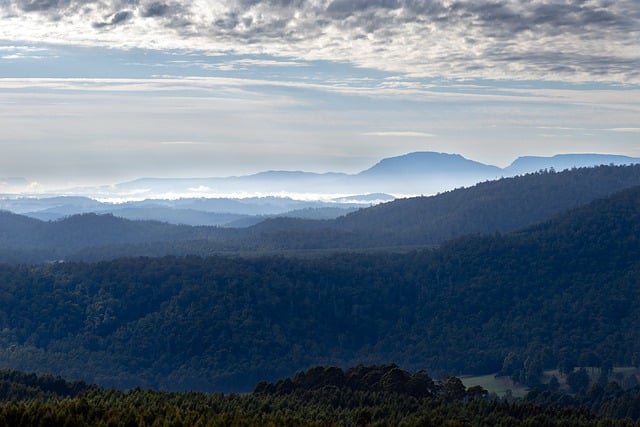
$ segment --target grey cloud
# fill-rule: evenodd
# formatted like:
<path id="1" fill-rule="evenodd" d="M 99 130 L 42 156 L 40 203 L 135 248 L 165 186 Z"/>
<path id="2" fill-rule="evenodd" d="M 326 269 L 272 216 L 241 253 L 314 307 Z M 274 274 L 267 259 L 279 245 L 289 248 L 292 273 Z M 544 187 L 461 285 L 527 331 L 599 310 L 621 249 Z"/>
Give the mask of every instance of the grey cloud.
<path id="1" fill-rule="evenodd" d="M 239 17 L 237 13 L 229 13 L 224 16 L 216 20 L 213 24 L 218 28 L 224 30 L 232 30 L 236 28 L 241 22 Z"/>
<path id="2" fill-rule="evenodd" d="M 372 9 L 388 9 L 386 10 L 398 9 L 401 7 L 401 3 L 397 0 L 334 0 L 329 5 L 326 10 L 329 15 L 337 18 L 341 18 Z"/>
<path id="3" fill-rule="evenodd" d="M 139 6 L 138 8 L 140 16 L 147 18 L 157 18 L 161 17 L 168 18 L 180 18 L 180 19 L 189 17 L 191 14 L 184 5 L 174 1 L 170 2 L 154 1 Z"/>
<path id="4" fill-rule="evenodd" d="M 614 13 L 608 8 L 616 8 L 616 2 L 601 1 L 599 5 L 578 0 L 561 3 L 549 3 L 537 1 L 512 0 L 497 1 L 493 0 L 459 1 L 450 3 L 434 0 L 331 0 L 327 2 L 318 2 L 298 0 L 231 0 L 225 3 L 227 10 L 215 19 L 215 25 L 227 30 L 236 26 L 240 21 L 239 17 L 252 9 L 273 10 L 278 17 L 271 16 L 275 20 L 289 20 L 295 12 L 304 11 L 308 19 L 321 24 L 345 24 L 337 21 L 346 19 L 357 24 L 360 18 L 373 16 L 372 12 L 378 11 L 369 26 L 380 27 L 396 25 L 398 18 L 384 11 L 404 11 L 402 21 L 406 22 L 451 24 L 463 22 L 467 25 L 478 25 L 518 32 L 538 26 L 552 27 L 578 31 L 587 25 L 606 26 L 620 26 L 637 25 L 640 6 L 633 0 L 623 1 L 627 13 Z M 108 15 L 118 10 L 137 10 L 141 17 L 162 17 L 174 15 L 198 17 L 199 12 L 186 0 L 167 2 L 161 1 L 141 2 L 137 0 L 8 0 L 22 10 L 32 12 L 63 12 L 90 4 L 96 5 L 99 13 Z"/>
<path id="5" fill-rule="evenodd" d="M 163 21 L 163 25 L 170 29 L 184 29 L 192 24 L 192 14 L 184 5 L 175 1 L 169 2 L 153 1 L 148 3 L 140 5 L 138 8 L 139 15 L 143 18 L 159 19 Z"/>
<path id="6" fill-rule="evenodd" d="M 131 12 L 127 11 L 120 11 L 113 15 L 111 22 L 112 25 L 116 25 L 127 20 L 131 18 Z"/>
<path id="7" fill-rule="evenodd" d="M 616 24 L 616 17 L 605 10 L 597 10 L 576 4 L 542 4 L 532 8 L 529 19 L 534 25 L 571 26 L 577 26 L 593 24 Z"/>
<path id="8" fill-rule="evenodd" d="M 13 0 L 7 0 L 8 5 L 7 8 L 17 10 L 31 14 L 35 13 L 39 14 L 49 20 L 56 22 L 62 19 L 66 16 L 74 16 L 78 14 L 82 14 L 85 9 L 93 7 L 102 0 Z"/>
<path id="9" fill-rule="evenodd" d="M 31 1 L 26 1 L 19 7 L 25 11 L 33 11 L 48 10 L 52 8 L 58 8 L 60 3 L 56 0 L 35 0 Z"/>
<path id="10" fill-rule="evenodd" d="M 115 26 L 131 19 L 132 15 L 131 11 L 119 11 L 111 16 L 108 21 L 92 23 L 94 28 L 101 28 Z"/>
<path id="11" fill-rule="evenodd" d="M 98 0 L 89 0 L 85 1 L 75 0 L 11 0 L 9 2 L 21 10 L 27 12 L 47 12 L 58 13 L 66 11 L 70 9 L 72 10 L 76 10 L 84 5 L 95 3 Z"/>
<path id="12" fill-rule="evenodd" d="M 442 62 L 442 70 L 489 70 L 502 68 L 501 76 L 508 75 L 510 69 L 528 70 L 527 78 L 554 76 L 560 78 L 578 73 L 605 76 L 609 73 L 623 79 L 638 77 L 638 53 L 633 60 L 624 55 L 616 56 L 614 52 L 603 60 L 602 52 L 593 52 L 592 40 L 601 40 L 603 46 L 628 46 L 633 38 L 629 36 L 640 29 L 640 3 L 635 0 L 605 1 L 581 1 L 553 2 L 514 0 L 484 0 L 444 2 L 435 0 L 333 0 L 328 3 L 308 3 L 304 6 L 294 1 L 258 0 L 239 0 L 232 9 L 237 15 L 220 23 L 219 29 L 230 30 L 241 39 L 266 42 L 267 38 L 278 34 L 286 41 L 311 39 L 331 27 L 340 29 L 343 40 L 365 41 L 367 35 L 374 35 L 369 54 L 377 54 L 389 64 L 402 59 L 393 50 L 394 40 L 408 40 L 416 45 L 409 46 L 418 56 L 422 42 L 440 43 L 437 37 L 449 37 L 448 47 L 458 48 L 458 51 L 437 50 L 440 57 L 425 57 L 425 63 Z M 293 9 L 302 13 L 307 19 L 295 21 L 297 33 L 283 33 L 293 13 L 282 12 L 270 22 L 239 27 L 243 10 L 267 5 Z M 327 47 L 335 43 L 338 49 L 342 48 L 341 40 L 327 40 Z M 465 46 L 473 46 L 473 56 L 469 57 Z M 359 58 L 354 55 L 351 59 L 356 63 Z M 406 42 L 402 42 L 401 48 L 406 48 Z M 408 33 L 406 25 L 412 25 Z M 414 64 L 418 68 L 423 64 Z"/>
<path id="13" fill-rule="evenodd" d="M 478 2 L 476 3 L 456 3 L 450 8 L 454 13 L 458 13 L 463 17 L 467 19 L 474 19 L 485 25 L 498 26 L 508 26 L 514 32 L 520 31 L 528 27 L 522 13 L 515 10 L 504 2 L 488 2 L 486 3 Z"/>
<path id="14" fill-rule="evenodd" d="M 607 55 L 612 79 L 624 79 L 637 74 L 639 55 L 636 47 L 640 25 L 640 2 L 636 0 L 568 0 L 561 2 L 538 0 L 371 0 L 222 0 L 212 10 L 200 10 L 189 0 L 0 0 L 0 8 L 6 11 L 19 10 L 40 15 L 51 21 L 75 15 L 82 16 L 77 22 L 94 22 L 94 28 L 112 27 L 126 22 L 134 35 L 138 23 L 147 18 L 143 32 L 151 25 L 157 25 L 158 34 L 168 34 L 191 48 L 189 41 L 195 37 L 204 46 L 220 46 L 223 51 L 266 52 L 309 58 L 310 53 L 327 60 L 350 61 L 360 65 L 416 74 L 461 76 L 470 71 L 504 76 L 514 69 L 531 70 L 526 78 L 583 74 L 606 75 L 607 69 L 599 59 Z"/>
<path id="15" fill-rule="evenodd" d="M 143 17 L 157 17 L 164 16 L 169 12 L 171 8 L 167 3 L 158 2 L 154 2 L 146 6 L 142 14 Z"/>
<path id="16" fill-rule="evenodd" d="M 240 8 L 248 8 L 253 7 L 257 5 L 264 4 L 274 7 L 287 8 L 296 8 L 303 7 L 305 2 L 304 0 L 238 0 L 238 4 Z"/>

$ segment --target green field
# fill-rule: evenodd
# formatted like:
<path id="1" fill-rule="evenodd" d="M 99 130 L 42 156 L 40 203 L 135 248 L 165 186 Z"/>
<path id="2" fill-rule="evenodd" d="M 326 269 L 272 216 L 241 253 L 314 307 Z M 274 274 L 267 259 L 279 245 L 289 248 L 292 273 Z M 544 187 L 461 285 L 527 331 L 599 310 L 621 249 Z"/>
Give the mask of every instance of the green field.
<path id="1" fill-rule="evenodd" d="M 493 374 L 478 376 L 466 376 L 461 377 L 462 382 L 467 388 L 473 386 L 480 386 L 492 393 L 494 393 L 503 398 L 510 391 L 513 397 L 524 397 L 529 390 L 525 386 L 515 383 L 507 376 L 497 376 Z M 615 381 L 622 385 L 627 379 L 633 375 L 640 380 L 640 370 L 634 367 L 615 367 L 609 381 Z M 566 384 L 566 376 L 562 375 L 558 370 L 546 370 L 543 375 L 542 383 L 548 383 L 554 375 L 558 380 L 562 390 L 568 391 L 568 387 Z M 585 368 L 590 375 L 592 383 L 598 380 L 599 374 L 598 368 Z"/>
<path id="2" fill-rule="evenodd" d="M 501 397 L 503 397 L 509 393 L 509 389 L 513 397 L 524 397 L 528 391 L 527 387 L 515 383 L 507 376 L 502 376 L 498 377 L 494 374 L 489 374 L 489 375 L 461 377 L 463 384 L 467 387 L 476 386 L 480 386 L 492 393 L 494 393 Z"/>

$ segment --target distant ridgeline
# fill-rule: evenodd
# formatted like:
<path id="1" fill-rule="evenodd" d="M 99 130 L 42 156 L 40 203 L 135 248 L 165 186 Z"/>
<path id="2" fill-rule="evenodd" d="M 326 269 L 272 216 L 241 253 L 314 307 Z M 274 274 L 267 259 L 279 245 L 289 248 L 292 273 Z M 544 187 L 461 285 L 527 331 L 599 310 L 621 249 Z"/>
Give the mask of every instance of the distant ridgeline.
<path id="1" fill-rule="evenodd" d="M 51 222 L 45 222 L 6 212 L 0 212 L 0 263 L 40 263 L 49 261 L 101 261 L 125 256 L 208 255 L 224 253 L 238 254 L 291 253 L 314 251 L 386 249 L 405 250 L 417 247 L 429 247 L 470 234 L 485 234 L 514 231 L 547 220 L 553 216 L 630 187 L 640 185 L 640 165 L 628 166 L 606 166 L 568 170 L 561 172 L 548 171 L 480 183 L 472 187 L 450 191 L 436 196 L 401 199 L 367 208 L 330 220 L 312 220 L 285 218 L 268 219 L 248 228 L 231 228 L 179 226 L 153 221 L 130 221 L 110 215 L 85 214 Z"/>
<path id="2" fill-rule="evenodd" d="M 219 194 L 258 193 L 263 194 L 363 194 L 383 192 L 398 195 L 434 194 L 455 188 L 471 186 L 479 182 L 546 170 L 560 171 L 580 167 L 592 167 L 602 165 L 626 165 L 640 163 L 640 159 L 625 156 L 600 154 L 566 154 L 549 157 L 528 156 L 518 158 L 505 169 L 471 160 L 457 154 L 433 152 L 414 152 L 383 159 L 371 167 L 356 174 L 334 173 L 314 173 L 299 171 L 267 171 L 247 176 L 200 178 L 145 178 L 115 185 L 111 190 L 125 194 L 146 194 L 155 199 L 164 194 L 192 194 L 195 189 L 213 189 Z"/>
<path id="3" fill-rule="evenodd" d="M 565 376 L 578 366 L 591 366 L 609 374 L 612 366 L 638 366 L 640 359 L 640 239 L 640 187 L 635 187 L 575 209 L 518 232 L 464 237 L 442 245 L 439 249 L 403 253 L 344 253 L 300 259 L 280 257 L 201 257 L 129 258 L 97 263 L 63 263 L 35 266 L 0 266 L 0 364 L 10 368 L 44 371 L 114 387 L 150 386 L 174 390 L 247 391 L 260 380 L 271 381 L 315 364 L 396 363 L 406 369 L 424 369 L 434 374 L 479 374 L 500 372 L 530 386 L 540 385 L 542 370 L 560 368 Z"/>
<path id="4" fill-rule="evenodd" d="M 318 366 L 271 384 L 264 382 L 258 384 L 253 393 L 241 394 L 171 393 L 137 388 L 127 391 L 115 391 L 52 377 L 5 370 L 0 371 L 0 424 L 15 427 L 30 427 L 38 425 L 73 426 L 106 426 L 110 425 L 153 426 L 157 425 L 190 426 L 283 425 L 292 426 L 349 425 L 465 426 L 470 425 L 543 426 L 628 427 L 638 425 L 640 389 L 623 390 L 612 383 L 605 388 L 596 385 L 588 391 L 574 396 L 558 392 L 535 392 L 523 400 L 500 399 L 478 386 L 466 388 L 456 376 L 433 381 L 425 372 L 408 373 L 393 365 L 359 366 L 344 371 L 332 366 Z"/>

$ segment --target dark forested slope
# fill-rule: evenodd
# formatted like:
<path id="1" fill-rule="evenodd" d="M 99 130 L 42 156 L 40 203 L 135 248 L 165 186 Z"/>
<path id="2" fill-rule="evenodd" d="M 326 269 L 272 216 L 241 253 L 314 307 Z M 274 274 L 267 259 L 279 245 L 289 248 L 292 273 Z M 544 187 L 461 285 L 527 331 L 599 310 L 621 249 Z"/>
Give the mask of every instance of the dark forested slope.
<path id="1" fill-rule="evenodd" d="M 261 239 L 267 240 L 271 236 L 283 245 L 310 244 L 304 239 L 305 225 L 309 234 L 322 227 L 327 233 L 327 237 L 318 236 L 314 241 L 317 246 L 336 247 L 358 247 L 438 244 L 467 234 L 480 233 L 508 232 L 543 221 L 554 215 L 633 186 L 640 185 L 640 165 L 627 166 L 605 166 L 567 170 L 560 172 L 548 171 L 481 183 L 469 188 L 459 189 L 433 196 L 401 199 L 364 209 L 322 224 L 297 220 L 278 220 L 266 221 L 253 228 L 260 233 Z"/>
<path id="2" fill-rule="evenodd" d="M 486 373 L 500 370 L 533 384 L 542 369 L 591 360 L 619 365 L 638 364 L 640 349 L 640 285 L 640 188 L 634 188 L 565 214 L 543 224 L 513 234 L 470 237 L 451 242 L 437 250 L 398 254 L 338 254 L 310 259 L 262 258 L 133 258 L 95 264 L 62 264 L 0 268 L 0 361 L 4 366 L 49 372 L 116 386 L 151 385 L 172 389 L 245 390 L 260 379 L 272 379 L 317 363 L 345 364 L 394 362 L 411 369 L 425 368 L 434 373 Z"/>
<path id="3" fill-rule="evenodd" d="M 176 225 L 153 221 L 133 221 L 110 215 L 86 214 L 76 215 L 60 220 L 45 222 L 0 210 L 0 262 L 17 263 L 35 263 L 47 261 L 63 260 L 75 257 L 81 257 L 83 253 L 100 248 L 110 248 L 104 258 L 112 258 L 117 256 L 118 248 L 123 248 L 122 256 L 127 254 L 127 248 L 134 248 L 138 247 L 138 251 L 150 255 L 163 255 L 171 252 L 173 247 L 181 247 L 185 253 L 190 253 L 188 247 L 192 244 L 197 251 L 197 242 L 208 241 L 207 248 L 225 248 L 220 239 L 233 238 L 234 230 L 225 230 L 214 227 Z"/>

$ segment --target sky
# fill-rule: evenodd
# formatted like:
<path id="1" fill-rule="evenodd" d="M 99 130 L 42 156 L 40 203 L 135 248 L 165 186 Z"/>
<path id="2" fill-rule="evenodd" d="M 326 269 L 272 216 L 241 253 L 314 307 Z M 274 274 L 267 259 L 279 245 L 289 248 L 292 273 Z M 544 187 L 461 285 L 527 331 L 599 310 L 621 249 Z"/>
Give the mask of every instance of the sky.
<path id="1" fill-rule="evenodd" d="M 402 0 L 171 0 L 0 0 L 0 177 L 23 177 L 38 186 L 63 186 L 120 182 L 142 177 L 210 177 L 248 174 L 266 170 L 332 171 L 354 173 L 367 168 L 383 158 L 415 151 L 434 151 L 460 154 L 470 159 L 503 167 L 519 156 L 570 153 L 609 153 L 640 157 L 640 2 L 636 0 L 490 0 L 458 1 Z"/>

